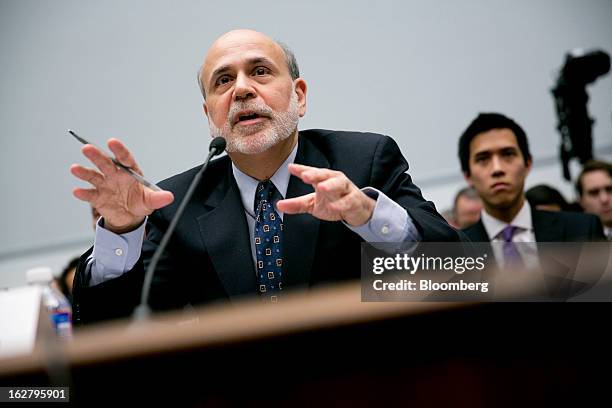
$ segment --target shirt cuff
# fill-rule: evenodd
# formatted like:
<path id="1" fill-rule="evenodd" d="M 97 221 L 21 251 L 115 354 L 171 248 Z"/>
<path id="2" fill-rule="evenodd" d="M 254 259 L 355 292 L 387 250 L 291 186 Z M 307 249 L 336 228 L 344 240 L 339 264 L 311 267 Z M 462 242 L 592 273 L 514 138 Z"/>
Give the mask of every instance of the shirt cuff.
<path id="1" fill-rule="evenodd" d="M 391 242 L 420 241 L 421 237 L 413 221 L 406 210 L 383 193 L 376 189 L 371 187 L 366 187 L 361 190 L 368 196 L 376 200 L 376 204 L 372 216 L 368 222 L 363 225 L 356 227 L 351 226 L 346 223 L 347 227 L 362 237 L 367 242 Z"/>
<path id="2" fill-rule="evenodd" d="M 100 218 L 96 225 L 95 242 L 91 257 L 91 277 L 88 285 L 92 286 L 117 277 L 121 275 L 125 272 L 133 268 L 140 256 L 143 244 L 146 220 L 135 230 L 124 234 L 116 234 L 108 230 L 103 227 L 103 218 Z"/>

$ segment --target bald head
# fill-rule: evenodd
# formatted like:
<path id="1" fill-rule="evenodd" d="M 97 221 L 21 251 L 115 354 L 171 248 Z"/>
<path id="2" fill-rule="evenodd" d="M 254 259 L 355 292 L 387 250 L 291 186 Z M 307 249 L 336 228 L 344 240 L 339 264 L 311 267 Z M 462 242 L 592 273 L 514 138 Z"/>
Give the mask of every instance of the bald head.
<path id="1" fill-rule="evenodd" d="M 244 52 L 249 48 L 255 45 L 262 47 L 268 51 L 270 55 L 275 56 L 283 60 L 289 74 L 291 78 L 295 80 L 300 77 L 297 61 L 291 49 L 285 44 L 274 40 L 262 33 L 253 30 L 245 29 L 236 29 L 228 32 L 222 35 L 213 42 L 206 55 L 205 59 L 198 72 L 197 79 L 202 94 L 205 100 L 208 87 L 207 81 L 209 81 L 213 73 L 212 71 L 215 66 L 219 65 L 219 59 L 224 56 Z"/>

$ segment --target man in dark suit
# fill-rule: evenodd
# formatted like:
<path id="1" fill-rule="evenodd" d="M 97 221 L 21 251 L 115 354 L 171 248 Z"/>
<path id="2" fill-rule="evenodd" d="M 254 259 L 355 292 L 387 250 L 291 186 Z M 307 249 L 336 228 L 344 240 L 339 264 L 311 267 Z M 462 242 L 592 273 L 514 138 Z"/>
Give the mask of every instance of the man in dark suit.
<path id="1" fill-rule="evenodd" d="M 604 227 L 604 232 L 608 241 L 612 241 L 612 164 L 604 161 L 591 160 L 585 164 L 576 180 L 576 188 L 580 205 L 586 213 L 598 215 Z"/>
<path id="2" fill-rule="evenodd" d="M 360 241 L 457 241 L 459 236 L 421 195 L 406 173 L 408 166 L 394 141 L 382 135 L 322 130 L 297 131 L 298 120 L 306 111 L 306 83 L 300 76 L 295 58 L 288 48 L 255 31 L 237 30 L 223 35 L 210 48 L 198 77 L 212 136 L 226 138 L 228 155 L 212 162 L 188 205 L 158 266 L 151 292 L 151 304 L 158 310 L 258 294 L 265 300 L 276 302 L 285 290 L 360 276 Z M 92 184 L 92 189 L 75 188 L 74 196 L 92 204 L 102 215 L 97 227 L 95 246 L 81 257 L 75 280 L 74 299 L 74 317 L 77 324 L 129 315 L 138 302 L 145 269 L 188 187 L 200 167 L 162 181 L 160 193 L 144 187 L 119 169 L 97 148 L 88 144 L 82 152 L 97 166 L 97 170 L 75 165 L 70 169 L 75 176 Z M 107 145 L 121 163 L 140 172 L 134 158 L 120 141 L 111 138 Z"/>
<path id="3" fill-rule="evenodd" d="M 466 182 L 475 188 L 482 199 L 484 206 L 480 221 L 462 231 L 474 242 L 567 242 L 603 240 L 602 226 L 597 218 L 590 215 L 575 213 L 541 211 L 531 208 L 525 199 L 524 188 L 525 180 L 531 168 L 532 160 L 525 132 L 514 120 L 497 113 L 482 113 L 471 123 L 461 136 L 459 142 L 459 157 Z M 519 249 L 529 248 L 529 245 L 521 245 Z"/>

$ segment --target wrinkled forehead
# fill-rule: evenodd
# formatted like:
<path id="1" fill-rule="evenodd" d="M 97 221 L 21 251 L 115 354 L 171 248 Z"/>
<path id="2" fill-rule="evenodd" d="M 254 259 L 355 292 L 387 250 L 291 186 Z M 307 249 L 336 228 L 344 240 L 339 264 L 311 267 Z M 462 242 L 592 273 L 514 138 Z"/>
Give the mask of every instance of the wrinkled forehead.
<path id="1" fill-rule="evenodd" d="M 221 67 L 238 68 L 247 61 L 251 61 L 259 58 L 269 60 L 278 66 L 279 70 L 284 68 L 284 54 L 280 46 L 274 41 L 268 37 L 260 33 L 254 32 L 240 32 L 238 33 L 230 33 L 221 37 L 213 43 L 208 52 L 205 59 L 203 68 L 202 79 L 206 82 L 212 73 Z"/>

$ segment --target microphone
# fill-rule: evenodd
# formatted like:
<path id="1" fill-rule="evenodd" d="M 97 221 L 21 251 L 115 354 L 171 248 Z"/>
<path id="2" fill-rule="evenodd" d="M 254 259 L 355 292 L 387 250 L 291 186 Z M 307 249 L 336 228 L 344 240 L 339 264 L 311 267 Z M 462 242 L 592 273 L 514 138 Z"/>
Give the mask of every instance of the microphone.
<path id="1" fill-rule="evenodd" d="M 154 254 L 148 267 L 146 272 L 141 294 L 141 301 L 134 311 L 134 318 L 137 320 L 146 320 L 151 314 L 151 310 L 148 304 L 149 297 L 152 281 L 157 264 L 162 255 L 179 220 L 187 205 L 190 200 L 206 169 L 210 160 L 215 156 L 220 154 L 225 150 L 226 144 L 226 140 L 221 137 L 215 137 L 211 142 L 209 146 L 209 153 L 201 168 L 192 181 L 188 189 L 161 240 L 159 245 Z"/>
<path id="2" fill-rule="evenodd" d="M 217 150 L 214 153 L 210 153 L 204 165 L 206 166 L 209 159 L 221 153 L 225 150 L 226 146 L 226 142 L 225 138 L 221 137 L 215 137 L 211 142 L 209 146 L 209 152 L 213 152 L 213 150 Z"/>

